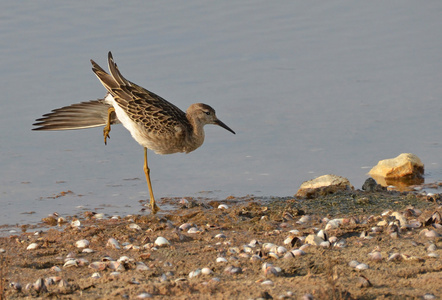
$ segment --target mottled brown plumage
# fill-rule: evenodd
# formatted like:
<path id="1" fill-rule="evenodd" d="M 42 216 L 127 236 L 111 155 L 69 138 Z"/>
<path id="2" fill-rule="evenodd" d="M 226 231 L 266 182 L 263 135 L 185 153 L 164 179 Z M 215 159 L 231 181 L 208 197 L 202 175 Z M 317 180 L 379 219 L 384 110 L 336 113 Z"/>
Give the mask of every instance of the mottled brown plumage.
<path id="1" fill-rule="evenodd" d="M 144 168 L 149 190 L 153 213 L 160 209 L 156 206 L 151 186 L 146 147 L 160 154 L 167 154 L 179 152 L 190 152 L 201 146 L 204 141 L 204 125 L 209 124 L 219 125 L 232 133 L 236 133 L 217 118 L 214 109 L 208 105 L 200 103 L 192 104 L 185 113 L 176 106 L 159 96 L 125 79 L 121 74 L 109 51 L 108 60 L 110 75 L 91 59 L 92 69 L 108 92 L 105 98 L 76 104 L 56 109 L 40 118 L 32 125 L 39 126 L 33 130 L 63 130 L 89 128 L 106 125 L 103 132 L 105 144 L 109 135 L 111 124 L 121 123 L 130 131 L 133 138 L 144 147 L 145 159 Z"/>

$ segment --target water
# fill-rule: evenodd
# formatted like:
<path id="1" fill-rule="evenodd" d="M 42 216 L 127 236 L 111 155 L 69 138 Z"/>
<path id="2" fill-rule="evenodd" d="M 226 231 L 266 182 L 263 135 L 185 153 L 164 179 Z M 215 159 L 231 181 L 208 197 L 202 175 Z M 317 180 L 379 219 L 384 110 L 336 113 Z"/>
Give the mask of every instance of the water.
<path id="1" fill-rule="evenodd" d="M 157 93 L 185 110 L 193 102 L 203 102 L 215 107 L 219 118 L 238 133 L 234 136 L 220 127 L 206 126 L 206 143 L 193 153 L 162 156 L 149 153 L 155 197 L 194 196 L 221 198 L 231 195 L 288 196 L 295 194 L 301 182 L 330 172 L 347 177 L 356 188 L 360 188 L 370 168 L 380 160 L 408 152 L 418 155 L 426 166 L 426 182 L 442 180 L 442 163 L 440 138 L 442 105 L 442 35 L 442 1 L 365 2 L 329 1 L 316 2 L 296 1 L 274 3 L 266 1 L 216 2 L 190 1 L 136 3 L 97 1 L 86 5 L 82 2 L 3 2 L 0 12 L 0 37 L 1 41 L 0 82 L 1 91 L 0 130 L 0 225 L 37 221 L 51 212 L 69 214 L 96 209 L 111 214 L 133 213 L 140 209 L 139 200 L 149 198 L 142 168 L 143 152 L 122 126 L 114 126 L 107 146 L 103 145 L 102 129 L 56 132 L 31 132 L 31 125 L 35 119 L 55 108 L 104 96 L 105 91 L 90 69 L 89 58 L 106 67 L 107 52 L 111 50 L 123 74 L 129 79 Z M 62 191 L 74 192 L 57 198 Z"/>

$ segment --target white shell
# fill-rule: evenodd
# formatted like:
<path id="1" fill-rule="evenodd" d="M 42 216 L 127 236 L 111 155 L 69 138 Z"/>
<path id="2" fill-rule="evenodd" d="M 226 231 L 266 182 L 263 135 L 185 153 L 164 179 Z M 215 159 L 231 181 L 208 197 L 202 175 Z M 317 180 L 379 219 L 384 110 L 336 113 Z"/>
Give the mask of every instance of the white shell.
<path id="1" fill-rule="evenodd" d="M 225 239 L 227 237 L 222 233 L 218 233 L 220 234 L 215 235 L 215 238 L 221 239 L 221 238 Z"/>
<path id="2" fill-rule="evenodd" d="M 145 293 L 142 293 L 136 296 L 137 299 L 139 299 L 152 298 L 153 296 L 151 294 L 147 293 L 143 292 Z"/>
<path id="3" fill-rule="evenodd" d="M 201 269 L 196 269 L 198 270 L 192 271 L 189 273 L 189 278 L 193 278 L 199 276 L 201 273 Z"/>
<path id="4" fill-rule="evenodd" d="M 262 282 L 261 285 L 273 285 L 273 282 L 270 280 L 266 280 Z"/>
<path id="5" fill-rule="evenodd" d="M 354 268 L 361 263 L 357 262 L 359 261 L 353 260 L 349 262 L 349 266 Z"/>
<path id="6" fill-rule="evenodd" d="M 39 248 L 39 245 L 36 243 L 32 243 L 25 249 L 30 250 L 34 250 Z"/>
<path id="7" fill-rule="evenodd" d="M 96 252 L 92 249 L 88 248 L 84 248 L 82 251 L 82 253 L 91 253 Z"/>
<path id="8" fill-rule="evenodd" d="M 81 222 L 79 220 L 75 220 L 71 222 L 71 226 L 74 227 L 80 227 L 81 226 Z"/>
<path id="9" fill-rule="evenodd" d="M 107 243 L 107 246 L 111 247 L 115 249 L 121 249 L 119 242 L 114 238 L 110 238 Z"/>
<path id="10" fill-rule="evenodd" d="M 84 239 L 80 240 L 76 242 L 76 247 L 79 248 L 85 248 L 89 246 L 90 242 L 88 240 Z"/>
<path id="11" fill-rule="evenodd" d="M 218 209 L 228 209 L 229 207 L 225 204 L 220 204 L 218 207 Z"/>
<path id="12" fill-rule="evenodd" d="M 78 265 L 77 260 L 75 259 L 71 259 L 67 261 L 66 262 L 63 266 L 64 268 L 73 267 L 75 266 L 76 268 Z"/>
<path id="13" fill-rule="evenodd" d="M 201 231 L 196 227 L 191 227 L 187 232 L 187 233 L 192 234 L 200 233 Z"/>
<path id="14" fill-rule="evenodd" d="M 218 257 L 216 260 L 217 263 L 227 263 L 228 262 L 226 258 L 222 257 Z"/>
<path id="15" fill-rule="evenodd" d="M 355 268 L 359 270 L 365 270 L 369 268 L 369 266 L 367 264 L 361 263 L 359 264 L 355 267 Z"/>
<path id="16" fill-rule="evenodd" d="M 144 262 L 137 262 L 136 265 L 136 270 L 139 271 L 146 271 L 150 269 Z"/>
<path id="17" fill-rule="evenodd" d="M 139 230 L 141 230 L 141 227 L 137 224 L 133 223 L 132 222 L 129 226 L 130 229 Z"/>
<path id="18" fill-rule="evenodd" d="M 162 237 L 157 237 L 157 238 L 154 243 L 155 245 L 160 247 L 163 246 L 169 246 L 170 244 L 170 243 L 166 238 Z"/>

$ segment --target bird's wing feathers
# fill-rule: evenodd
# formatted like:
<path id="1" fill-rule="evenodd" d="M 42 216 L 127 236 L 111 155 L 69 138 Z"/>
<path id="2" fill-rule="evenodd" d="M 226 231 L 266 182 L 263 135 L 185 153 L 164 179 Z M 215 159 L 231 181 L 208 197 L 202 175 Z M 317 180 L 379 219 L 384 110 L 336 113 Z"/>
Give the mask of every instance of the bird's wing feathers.
<path id="1" fill-rule="evenodd" d="M 105 72 L 98 64 L 91 60 L 93 67 L 92 69 L 107 90 L 111 93 L 115 100 L 126 112 L 133 121 L 144 126 L 149 131 L 154 131 L 160 133 L 167 131 L 176 132 L 177 126 L 184 130 L 190 128 L 188 121 L 184 112 L 174 105 L 161 97 L 129 81 L 122 76 L 116 64 L 113 59 L 111 52 L 109 52 L 108 61 L 110 75 Z"/>

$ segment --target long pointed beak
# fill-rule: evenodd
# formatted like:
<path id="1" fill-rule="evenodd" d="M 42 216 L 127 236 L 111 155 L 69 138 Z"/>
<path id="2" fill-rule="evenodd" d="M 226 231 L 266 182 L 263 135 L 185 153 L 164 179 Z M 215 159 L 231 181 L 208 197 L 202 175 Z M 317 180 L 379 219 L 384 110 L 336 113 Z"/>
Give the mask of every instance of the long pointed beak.
<path id="1" fill-rule="evenodd" d="M 215 124 L 220 126 L 234 134 L 237 134 L 234 131 L 221 121 L 218 118 L 215 122 Z"/>

